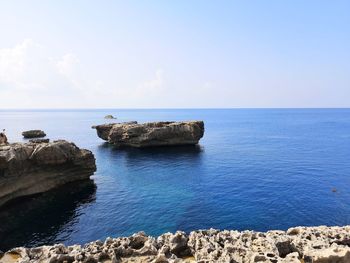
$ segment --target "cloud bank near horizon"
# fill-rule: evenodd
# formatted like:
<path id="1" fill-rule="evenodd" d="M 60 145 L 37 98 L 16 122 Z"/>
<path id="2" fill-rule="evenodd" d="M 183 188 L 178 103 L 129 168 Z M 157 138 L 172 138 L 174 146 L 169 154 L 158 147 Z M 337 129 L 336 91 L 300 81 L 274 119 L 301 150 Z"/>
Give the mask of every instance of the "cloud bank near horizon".
<path id="1" fill-rule="evenodd" d="M 55 57 L 50 53 L 48 48 L 30 39 L 25 39 L 20 43 L 11 48 L 6 48 L 0 49 L 0 80 L 2 103 L 0 108 L 59 108 L 67 106 L 73 108 L 95 107 L 93 101 L 120 96 L 126 99 L 130 97 L 141 100 L 145 96 L 152 96 L 162 90 L 164 86 L 164 71 L 161 69 L 157 69 L 153 77 L 137 85 L 131 92 L 114 88 L 112 83 L 107 89 L 105 82 L 90 75 L 76 54 L 68 52 L 63 54 L 59 57 Z M 112 106 L 114 104 L 106 104 Z"/>
<path id="2" fill-rule="evenodd" d="M 350 107 L 350 27 L 350 18 L 346 11 L 350 6 L 346 0 L 331 4 L 320 1 L 291 1 L 262 3 L 254 0 L 252 4 L 224 1 L 215 4 L 210 1 L 177 2 L 169 3 L 154 1 L 143 3 L 107 1 L 103 3 L 85 1 L 52 3 L 33 0 L 31 3 L 16 0 L 0 3 L 0 84 L 1 101 L 0 109 L 11 108 L 209 108 L 232 107 Z"/>

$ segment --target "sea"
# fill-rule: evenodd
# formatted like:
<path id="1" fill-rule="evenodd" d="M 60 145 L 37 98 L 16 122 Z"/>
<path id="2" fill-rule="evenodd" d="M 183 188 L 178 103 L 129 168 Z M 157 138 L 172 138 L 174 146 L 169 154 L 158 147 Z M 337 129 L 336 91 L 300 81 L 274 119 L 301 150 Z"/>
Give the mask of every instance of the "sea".
<path id="1" fill-rule="evenodd" d="M 64 139 L 73 142 L 79 147 L 91 150 L 96 158 L 97 170 L 90 180 L 72 183 L 45 193 L 22 199 L 0 209 L 0 249 L 5 250 L 18 246 L 32 247 L 46 244 L 63 243 L 67 245 L 80 244 L 108 237 L 128 236 L 139 231 L 154 236 L 179 230 L 187 232 L 207 228 L 264 231 L 276 229 L 284 230 L 295 226 L 336 225 L 340 226 L 350 224 L 350 109 L 132 109 L 68 110 L 0 110 L 0 130 L 5 129 L 10 142 L 23 142 L 21 132 L 30 129 L 43 129 L 51 140 Z M 111 122 L 142 121 L 203 120 L 205 124 L 205 134 L 197 146 L 187 146 L 135 149 L 118 149 L 99 138 L 91 126 Z M 104 120 L 106 114 L 116 115 L 117 120 Z"/>

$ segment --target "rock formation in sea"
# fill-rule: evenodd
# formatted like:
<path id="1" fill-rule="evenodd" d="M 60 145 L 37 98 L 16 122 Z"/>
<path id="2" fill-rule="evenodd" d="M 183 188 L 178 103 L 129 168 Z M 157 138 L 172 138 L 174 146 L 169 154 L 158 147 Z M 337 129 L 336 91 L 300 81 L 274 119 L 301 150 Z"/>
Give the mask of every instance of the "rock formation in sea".
<path id="1" fill-rule="evenodd" d="M 118 119 L 112 115 L 107 115 L 103 118 L 108 119 Z"/>
<path id="2" fill-rule="evenodd" d="M 27 131 L 23 131 L 22 134 L 24 138 L 38 138 L 45 137 L 46 135 L 44 131 L 40 130 L 29 130 Z"/>
<path id="3" fill-rule="evenodd" d="M 99 137 L 117 146 L 143 147 L 160 146 L 191 145 L 197 144 L 204 134 L 204 125 L 203 121 L 186 121 L 182 122 L 154 122 L 139 124 L 137 122 L 119 123 L 106 124 L 94 126 L 92 128 L 96 129 Z"/>
<path id="4" fill-rule="evenodd" d="M 253 231 L 220 231 L 215 229 L 194 231 L 189 234 L 179 231 L 174 234 L 166 233 L 156 238 L 148 236 L 141 232 L 128 237 L 108 238 L 104 241 L 96 241 L 83 245 L 66 246 L 59 244 L 34 248 L 14 248 L 0 256 L 0 261 L 7 262 L 83 262 L 87 263 L 108 262 L 151 262 L 155 263 L 196 262 L 204 263 L 209 262 L 248 263 L 254 262 L 269 263 L 350 263 L 350 226 L 334 227 L 318 226 L 320 227 L 297 227 L 284 231 L 257 232 Z"/>
<path id="5" fill-rule="evenodd" d="M 2 132 L 0 132 L 0 145 L 7 145 L 8 144 L 8 140 L 6 135 L 4 131 Z"/>
<path id="6" fill-rule="evenodd" d="M 19 197 L 30 195 L 46 191 L 69 182 L 85 179 L 87 179 L 93 174 L 96 169 L 95 160 L 94 156 L 91 151 L 79 148 L 74 144 L 63 140 L 59 140 L 48 143 L 43 142 L 35 143 L 15 143 L 3 146 L 0 146 L 0 205 Z"/>

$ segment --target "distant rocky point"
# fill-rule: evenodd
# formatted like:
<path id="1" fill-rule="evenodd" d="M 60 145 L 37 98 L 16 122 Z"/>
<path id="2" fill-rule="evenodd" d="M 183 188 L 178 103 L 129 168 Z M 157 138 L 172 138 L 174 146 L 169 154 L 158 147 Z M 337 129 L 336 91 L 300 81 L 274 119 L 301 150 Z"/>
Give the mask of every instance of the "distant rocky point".
<path id="1" fill-rule="evenodd" d="M 108 119 L 118 119 L 112 115 L 107 115 L 103 118 Z"/>
<path id="2" fill-rule="evenodd" d="M 2 146 L 0 146 L 0 206 L 13 199 L 46 191 L 69 182 L 85 179 L 87 179 L 93 174 L 96 169 L 95 160 L 94 156 L 91 151 L 78 148 L 75 144 L 62 140 L 50 142 L 44 142 L 15 143 Z"/>
<path id="3" fill-rule="evenodd" d="M 23 137 L 26 138 L 41 138 L 46 136 L 45 132 L 41 130 L 30 130 L 22 132 Z"/>
<path id="4" fill-rule="evenodd" d="M 14 248 L 0 256 L 0 262 L 82 262 L 86 263 L 109 262 L 125 262 L 182 263 L 196 262 L 203 263 L 219 262 L 224 263 L 251 263 L 255 262 L 270 263 L 350 263 L 350 226 L 334 227 L 318 226 L 320 227 L 297 227 L 284 231 L 257 232 L 253 231 L 220 231 L 215 229 L 194 231 L 188 234 L 179 231 L 174 234 L 166 233 L 156 238 L 148 236 L 141 232 L 128 237 L 108 238 L 104 241 L 97 241 L 82 245 L 65 246 L 62 244 L 32 248 Z"/>
<path id="5" fill-rule="evenodd" d="M 204 125 L 203 121 L 185 121 L 181 122 L 154 122 L 139 124 L 136 122 L 120 123 L 104 124 L 91 127 L 97 130 L 97 134 L 100 138 L 120 147 L 124 146 L 135 147 L 169 146 L 184 145 L 192 145 L 197 144 L 204 134 Z"/>

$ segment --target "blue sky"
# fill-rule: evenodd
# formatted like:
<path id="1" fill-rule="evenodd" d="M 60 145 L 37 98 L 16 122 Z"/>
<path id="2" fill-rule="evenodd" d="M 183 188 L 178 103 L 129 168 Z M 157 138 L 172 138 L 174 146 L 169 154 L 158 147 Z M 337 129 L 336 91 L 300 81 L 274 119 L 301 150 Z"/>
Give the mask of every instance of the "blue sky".
<path id="1" fill-rule="evenodd" d="M 1 108 L 194 108 L 247 107 L 350 107 L 350 1 L 300 1 L 296 0 L 276 1 L 160 1 L 40 1 L 36 0 L 26 1 L 9 0 L 0 2 L 0 76 Z"/>

